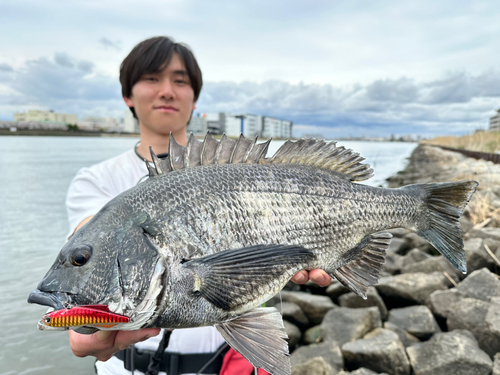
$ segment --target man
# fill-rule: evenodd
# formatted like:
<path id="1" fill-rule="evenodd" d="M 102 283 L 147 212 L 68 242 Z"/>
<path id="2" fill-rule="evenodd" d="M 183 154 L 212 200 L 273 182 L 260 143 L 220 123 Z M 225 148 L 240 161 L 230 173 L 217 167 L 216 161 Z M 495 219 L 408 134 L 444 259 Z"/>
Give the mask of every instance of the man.
<path id="1" fill-rule="evenodd" d="M 177 43 L 166 37 L 155 37 L 139 43 L 123 61 L 120 71 L 120 79 L 124 101 L 139 121 L 141 136 L 140 143 L 132 150 L 96 165 L 81 170 L 71 183 L 66 201 L 72 234 L 89 221 L 102 206 L 115 196 L 139 183 L 148 174 L 145 164 L 145 160 L 150 160 L 149 145 L 160 156 L 168 151 L 170 132 L 181 145 L 187 145 L 186 128 L 196 104 L 202 85 L 202 75 L 194 56 L 187 46 Z M 130 363 L 124 364 L 123 360 L 138 355 L 131 349 L 117 356 L 112 356 L 117 352 L 135 344 L 138 350 L 155 352 L 160 342 L 159 329 L 145 329 L 136 331 L 99 331 L 92 335 L 82 335 L 70 330 L 70 345 L 75 355 L 81 357 L 92 355 L 99 360 L 96 365 L 99 374 L 129 374 L 123 367 L 133 367 Z M 201 327 L 191 329 L 175 330 L 172 334 L 166 351 L 180 353 L 206 353 L 188 360 L 196 369 L 179 368 L 179 373 L 195 373 L 214 355 L 224 342 L 214 327 Z M 293 279 L 296 283 L 305 283 L 309 278 L 319 284 L 325 286 L 329 284 L 331 278 L 321 270 L 314 270 L 309 273 L 301 270 Z M 218 373 L 220 361 L 204 370 L 203 374 Z M 145 372 L 144 367 L 135 369 Z"/>

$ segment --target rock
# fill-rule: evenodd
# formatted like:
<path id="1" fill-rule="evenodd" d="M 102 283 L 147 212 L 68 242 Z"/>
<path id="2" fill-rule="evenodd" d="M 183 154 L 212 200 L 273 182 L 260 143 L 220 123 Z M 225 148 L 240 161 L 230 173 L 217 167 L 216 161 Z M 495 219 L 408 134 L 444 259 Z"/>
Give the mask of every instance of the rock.
<path id="1" fill-rule="evenodd" d="M 431 337 L 435 333 L 441 331 L 430 309 L 426 306 L 411 306 L 409 307 L 392 309 L 389 314 L 388 322 L 392 323 L 418 338 L 418 339 L 425 340 Z"/>
<path id="2" fill-rule="evenodd" d="M 321 324 L 321 335 L 324 341 L 332 340 L 337 342 L 341 345 L 345 343 L 362 337 L 367 333 L 376 328 L 381 327 L 380 313 L 377 307 L 361 308 L 356 309 L 341 307 L 329 311 L 324 318 Z"/>
<path id="3" fill-rule="evenodd" d="M 393 235 L 393 239 L 396 238 L 401 238 L 411 232 L 407 229 L 403 228 L 395 228 L 385 231 L 388 232 L 392 234 Z"/>
<path id="4" fill-rule="evenodd" d="M 380 314 L 382 320 L 386 320 L 388 312 L 386 307 L 382 299 L 374 287 L 370 287 L 367 291 L 367 298 L 366 300 L 352 292 L 345 294 L 341 295 L 338 299 L 339 305 L 343 307 L 357 308 L 364 307 L 368 307 L 375 306 L 379 308 Z"/>
<path id="5" fill-rule="evenodd" d="M 415 375 L 447 375 L 451 374 L 456 375 L 489 375 L 492 369 L 492 362 L 488 355 L 481 350 L 473 338 L 465 332 L 457 331 L 452 332 L 438 333 L 428 341 L 407 348 L 407 352 Z"/>
<path id="6" fill-rule="evenodd" d="M 321 325 L 316 325 L 306 330 L 303 335 L 303 342 L 306 344 L 318 343 L 322 340 L 321 333 Z"/>
<path id="7" fill-rule="evenodd" d="M 292 367 L 291 375 L 333 375 L 337 372 L 321 357 L 317 357 L 313 358 L 306 362 Z"/>
<path id="8" fill-rule="evenodd" d="M 411 232 L 409 233 L 402 238 L 407 241 L 409 245 L 409 248 L 413 249 L 416 248 L 424 252 L 431 254 L 435 254 L 437 255 L 438 253 L 430 243 L 418 235 L 418 234 Z"/>
<path id="9" fill-rule="evenodd" d="M 394 268 L 399 271 L 404 267 L 412 264 L 417 263 L 430 257 L 432 256 L 416 248 L 411 250 L 407 253 L 407 254 L 399 258 L 395 261 Z"/>
<path id="10" fill-rule="evenodd" d="M 385 262 L 383 268 L 384 271 L 392 275 L 398 273 L 399 273 L 399 269 L 396 269 L 395 265 L 396 265 L 397 260 L 402 257 L 401 255 L 394 253 L 386 253 Z"/>
<path id="11" fill-rule="evenodd" d="M 492 238 L 485 238 L 484 240 L 484 244 L 488 246 L 493 253 L 496 253 L 500 248 L 500 240 L 496 240 Z"/>
<path id="12" fill-rule="evenodd" d="M 309 325 L 309 320 L 304 313 L 301 307 L 295 303 L 289 302 L 283 302 L 275 307 L 281 312 L 284 319 L 294 324 L 299 327 L 304 328 Z"/>
<path id="13" fill-rule="evenodd" d="M 387 251 L 387 253 L 395 253 L 403 255 L 409 250 L 410 250 L 410 247 L 407 241 L 403 238 L 399 238 L 395 237 L 396 238 L 392 238 L 391 242 Z"/>
<path id="14" fill-rule="evenodd" d="M 495 353 L 500 352 L 500 305 L 491 303 L 477 299 L 471 298 L 464 298 L 457 302 L 452 304 L 447 319 L 447 326 L 449 331 L 457 329 L 462 329 L 470 331 L 474 336 L 478 343 L 479 347 L 492 357 Z"/>
<path id="15" fill-rule="evenodd" d="M 484 240 L 481 238 L 472 238 L 465 241 L 464 244 L 464 249 L 466 253 L 467 268 L 468 272 L 480 269 L 485 267 L 491 270 L 493 270 L 495 266 L 495 263 L 491 256 L 489 255 L 484 247 Z"/>
<path id="16" fill-rule="evenodd" d="M 455 288 L 452 289 L 444 290 L 438 290 L 434 292 L 430 296 L 428 306 L 435 315 L 442 318 L 447 318 L 450 312 L 450 307 L 455 303 L 466 297 Z"/>
<path id="17" fill-rule="evenodd" d="M 493 366 L 492 375 L 500 375 L 500 353 L 496 353 L 494 357 Z"/>
<path id="18" fill-rule="evenodd" d="M 337 302 L 339 296 L 350 292 L 350 290 L 346 287 L 336 280 L 334 280 L 326 289 L 326 294 L 330 297 L 332 301 Z"/>
<path id="19" fill-rule="evenodd" d="M 302 334 L 299 328 L 293 324 L 285 320 L 284 321 L 284 327 L 286 332 L 288 336 L 288 344 L 291 349 L 293 349 L 299 342 L 301 338 Z"/>
<path id="20" fill-rule="evenodd" d="M 328 311 L 337 307 L 330 298 L 326 296 L 314 295 L 308 293 L 302 292 L 297 292 L 281 291 L 281 297 L 284 302 L 291 302 L 296 304 L 300 306 L 312 324 L 320 324 L 323 318 Z"/>
<path id="21" fill-rule="evenodd" d="M 437 290 L 447 290 L 451 284 L 447 278 L 441 273 L 436 272 L 428 274 L 421 273 L 403 274 L 380 279 L 376 289 L 382 297 L 387 306 L 388 300 L 396 305 L 426 304 L 431 293 Z"/>
<path id="22" fill-rule="evenodd" d="M 466 233 L 473 228 L 473 224 L 465 217 L 462 215 L 459 219 L 460 225 L 462 232 L 462 233 Z"/>
<path id="23" fill-rule="evenodd" d="M 492 297 L 500 296 L 500 280 L 486 268 L 482 268 L 473 272 L 464 280 L 458 284 L 457 289 L 465 296 L 478 299 L 485 301 L 490 301 Z"/>
<path id="24" fill-rule="evenodd" d="M 486 238 L 490 238 L 496 241 L 500 241 L 500 228 L 494 228 L 486 227 L 478 230 L 473 229 L 468 232 L 468 236 L 471 238 L 480 238 L 484 239 Z"/>
<path id="25" fill-rule="evenodd" d="M 378 373 L 363 367 L 351 372 L 343 371 L 342 371 L 337 374 L 338 375 L 389 375 L 385 373 Z"/>
<path id="26" fill-rule="evenodd" d="M 388 322 L 384 322 L 384 323 L 383 327 L 396 333 L 403 344 L 406 347 L 413 345 L 417 343 L 420 343 L 420 340 L 416 337 L 399 327 L 392 323 Z"/>
<path id="27" fill-rule="evenodd" d="M 334 341 L 328 341 L 322 343 L 309 345 L 300 347 L 293 352 L 290 357 L 292 367 L 304 363 L 313 358 L 320 357 L 322 358 L 337 372 L 343 369 L 344 365 L 344 361 L 340 347 L 338 343 Z"/>
<path id="28" fill-rule="evenodd" d="M 346 343 L 342 347 L 342 351 L 346 365 L 350 369 L 364 366 L 372 370 L 379 372 L 387 372 L 394 375 L 410 375 L 410 364 L 403 345 L 399 339 L 397 334 L 389 330 L 381 328 L 378 328 L 368 334 L 362 339 Z"/>
<path id="29" fill-rule="evenodd" d="M 458 282 L 465 277 L 462 273 L 455 268 L 447 259 L 442 256 L 429 256 L 429 257 L 419 262 L 411 264 L 404 265 L 401 269 L 401 273 L 415 273 L 420 272 L 424 273 L 441 272 L 445 272 L 456 282 Z"/>

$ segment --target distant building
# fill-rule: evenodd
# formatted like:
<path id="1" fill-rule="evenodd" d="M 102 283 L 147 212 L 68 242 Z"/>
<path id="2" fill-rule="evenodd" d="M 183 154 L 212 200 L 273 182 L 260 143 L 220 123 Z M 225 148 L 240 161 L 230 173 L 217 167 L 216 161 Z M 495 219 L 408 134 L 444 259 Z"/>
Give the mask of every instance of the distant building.
<path id="1" fill-rule="evenodd" d="M 126 109 L 124 113 L 123 130 L 124 132 L 133 133 L 140 133 L 140 128 L 138 120 L 134 117 L 130 109 Z"/>
<path id="2" fill-rule="evenodd" d="M 195 135 L 205 135 L 207 132 L 208 128 L 208 124 L 206 115 L 204 114 L 200 116 L 200 114 L 195 115 L 197 116 L 192 116 L 187 126 L 187 132 L 188 134 L 192 133 Z"/>
<path id="3" fill-rule="evenodd" d="M 116 118 L 108 117 L 88 116 L 84 116 L 78 123 L 78 127 L 83 130 L 100 131 L 122 131 L 122 126 Z"/>
<path id="4" fill-rule="evenodd" d="M 279 119 L 267 116 L 262 116 L 248 113 L 244 114 L 240 114 L 223 112 L 211 113 L 206 114 L 207 128 L 212 134 L 221 134 L 225 133 L 228 136 L 237 137 L 241 132 L 246 138 L 251 138 L 258 136 L 280 138 L 290 138 L 292 135 L 292 122 L 287 120 Z"/>
<path id="5" fill-rule="evenodd" d="M 500 109 L 498 109 L 496 115 L 490 118 L 489 129 L 487 130 L 492 131 L 500 131 Z"/>
<path id="6" fill-rule="evenodd" d="M 73 114 L 69 114 L 57 113 L 53 111 L 32 110 L 28 110 L 27 112 L 14 113 L 14 121 L 19 122 L 45 122 L 67 124 L 76 124 L 78 121 L 78 116 Z"/>
<path id="7" fill-rule="evenodd" d="M 262 121 L 262 136 L 266 138 L 290 138 L 292 135 L 292 128 L 293 122 L 291 121 L 275 118 L 267 116 L 263 116 Z"/>

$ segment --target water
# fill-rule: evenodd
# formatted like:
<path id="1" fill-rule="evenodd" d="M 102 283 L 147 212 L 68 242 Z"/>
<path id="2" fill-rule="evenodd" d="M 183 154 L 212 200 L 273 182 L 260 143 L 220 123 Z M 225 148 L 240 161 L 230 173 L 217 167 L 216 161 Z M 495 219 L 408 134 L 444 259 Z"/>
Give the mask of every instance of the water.
<path id="1" fill-rule="evenodd" d="M 91 165 L 132 148 L 139 139 L 133 138 L 38 137 L 0 137 L 0 293 L 1 332 L 0 337 L 0 375 L 23 374 L 72 374 L 76 375 L 93 374 L 93 358 L 76 358 L 70 350 L 67 335 L 63 332 L 43 332 L 36 329 L 36 323 L 46 311 L 46 307 L 26 304 L 27 296 L 36 286 L 51 265 L 64 242 L 68 227 L 64 203 L 67 188 L 75 173 L 82 167 Z M 362 154 L 375 169 L 375 176 L 366 183 L 375 186 L 383 185 L 386 178 L 404 168 L 405 161 L 417 144 L 407 143 L 338 142 Z M 275 142 L 269 152 L 274 152 L 281 143 Z"/>

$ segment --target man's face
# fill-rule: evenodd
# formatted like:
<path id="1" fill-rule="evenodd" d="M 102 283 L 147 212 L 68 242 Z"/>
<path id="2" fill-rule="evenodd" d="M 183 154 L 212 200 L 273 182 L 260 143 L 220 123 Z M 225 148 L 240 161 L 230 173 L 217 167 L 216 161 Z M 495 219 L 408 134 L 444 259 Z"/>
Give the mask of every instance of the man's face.
<path id="1" fill-rule="evenodd" d="M 192 112 L 195 108 L 194 93 L 184 64 L 177 54 L 174 53 L 170 62 L 166 69 L 159 73 L 147 74 L 143 75 L 136 84 L 132 87 L 132 96 L 124 99 L 127 106 L 134 107 L 137 116 L 141 125 L 141 131 L 147 131 L 158 134 L 169 135 L 170 132 L 175 133 L 185 128 Z"/>

